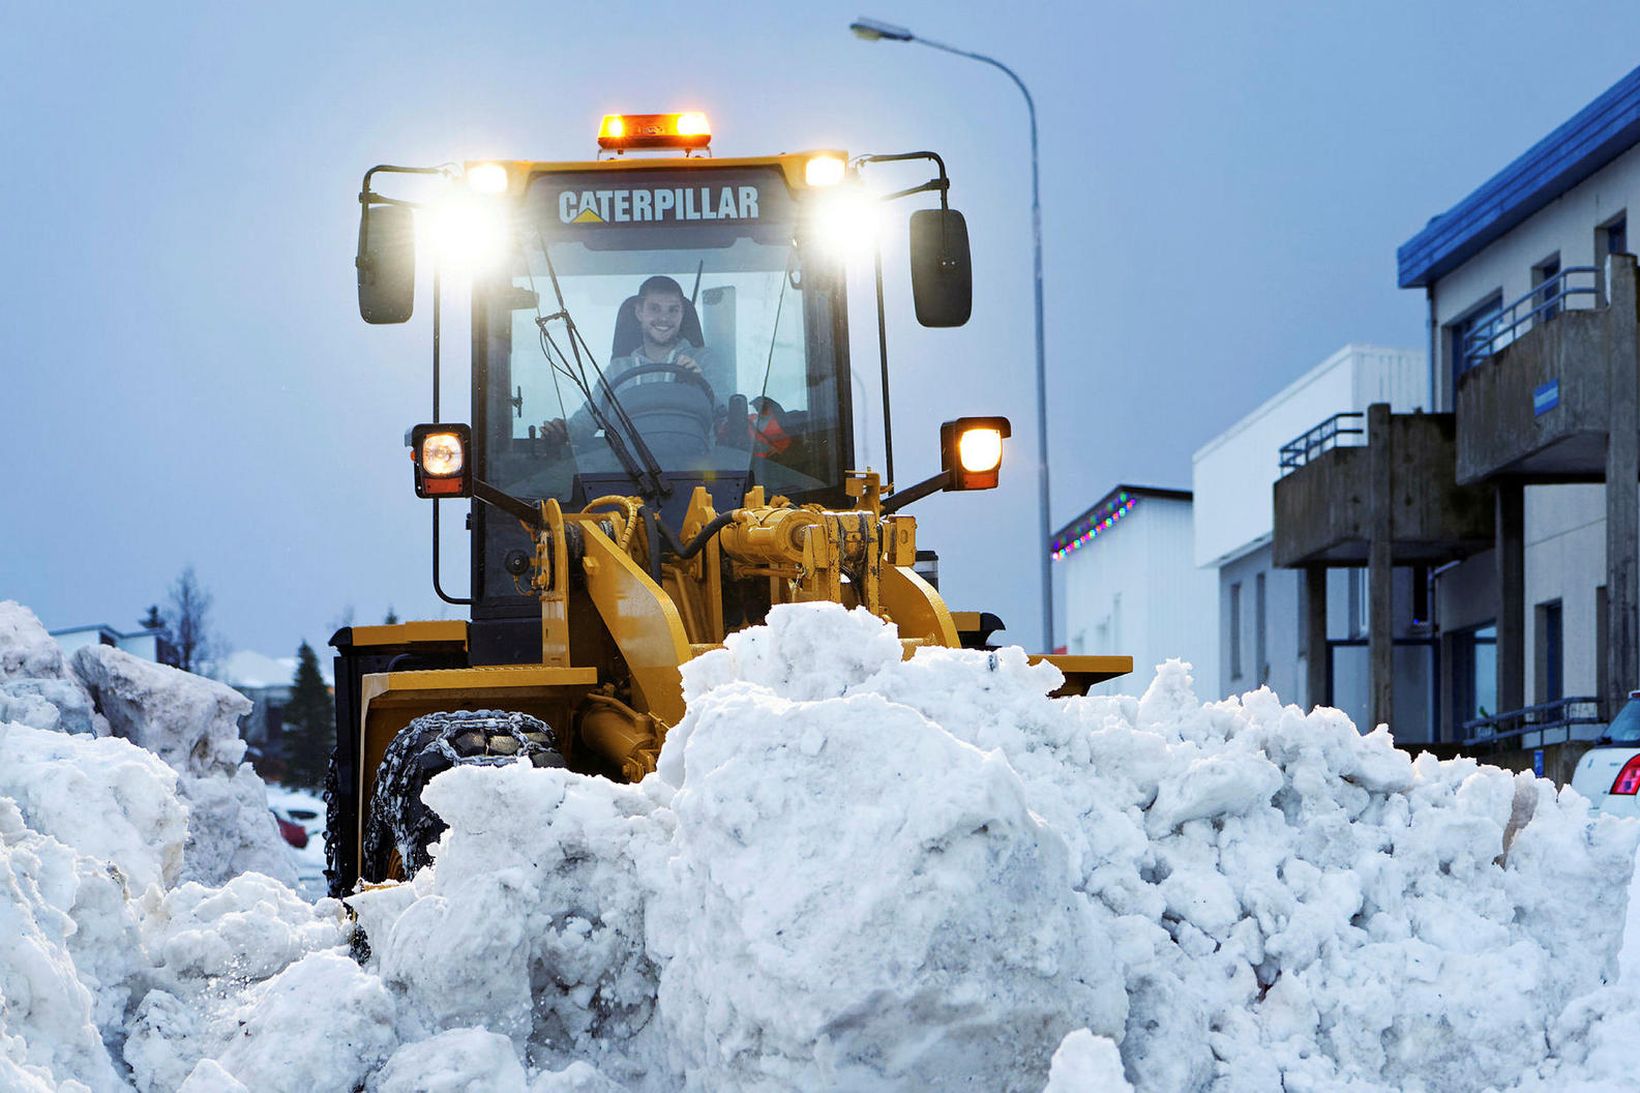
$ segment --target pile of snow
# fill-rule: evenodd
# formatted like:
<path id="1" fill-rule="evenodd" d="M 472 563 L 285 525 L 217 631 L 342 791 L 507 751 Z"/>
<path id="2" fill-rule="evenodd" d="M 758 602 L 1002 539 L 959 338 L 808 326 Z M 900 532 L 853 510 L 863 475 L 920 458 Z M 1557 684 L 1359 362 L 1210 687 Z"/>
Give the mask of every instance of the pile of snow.
<path id="1" fill-rule="evenodd" d="M 68 659 L 31 611 L 12 601 L 0 602 L 0 719 L 52 734 L 19 732 L 0 735 L 0 795 L 15 799 L 32 825 L 39 810 L 59 810 L 61 821 L 95 828 L 106 821 L 117 827 L 130 806 L 153 813 L 131 817 L 138 838 L 156 842 L 151 849 L 177 868 L 141 877 L 139 882 L 193 880 L 216 885 L 251 869 L 293 884 L 296 877 L 268 808 L 266 787 L 244 759 L 246 746 L 239 736 L 238 719 L 252 708 L 250 702 L 230 687 L 101 645 L 82 646 Z M 157 776 L 181 800 L 182 812 L 159 820 L 167 806 L 155 803 L 143 779 Z M 186 837 L 180 852 L 168 851 L 165 839 L 176 830 Z M 56 835 L 64 829 L 42 820 L 34 829 Z M 78 774 L 70 769 L 80 756 L 92 767 Z M 93 742 L 112 735 L 116 743 Z"/>
<path id="2" fill-rule="evenodd" d="M 1400 753 L 1384 731 L 1362 736 L 1338 711 L 1285 709 L 1268 691 L 1205 706 L 1193 697 L 1184 665 L 1163 665 L 1145 698 L 1048 699 L 1060 675 L 1019 653 L 925 650 L 905 662 L 892 630 L 865 613 L 820 607 L 782 612 L 685 668 L 689 714 L 668 738 L 657 776 L 628 788 L 550 770 L 454 771 L 435 780 L 425 799 L 451 823 L 434 867 L 409 884 L 354 899 L 380 972 L 418 1026 L 447 1031 L 481 1023 L 512 1038 L 532 1068 L 584 1061 L 633 1088 L 917 1087 L 1041 1088 L 1063 1037 L 1087 1030 L 1060 1053 L 1066 1074 L 1108 1072 L 1102 1044 L 1117 1046 L 1127 1079 L 1140 1089 L 1268 1089 L 1293 1084 L 1462 1089 L 1511 1084 L 1544 1061 L 1567 1004 L 1613 979 L 1637 834 L 1632 825 L 1594 821 L 1583 800 L 1528 775 Z"/>
<path id="3" fill-rule="evenodd" d="M 1019 653 L 923 650 L 907 662 L 892 630 L 862 611 L 789 607 L 686 667 L 687 718 L 668 737 L 657 774 L 632 787 L 544 767 L 459 768 L 435 778 L 425 798 L 450 824 L 429 870 L 350 898 L 369 944 L 348 950 L 349 929 L 335 900 L 311 904 L 255 872 L 221 884 L 173 883 L 177 828 L 146 849 L 47 807 L 65 793 L 96 792 L 91 804 L 132 827 L 187 814 L 163 767 L 124 742 L 0 725 L 0 745 L 47 735 L 69 744 L 0 791 L 0 812 L 0 1087 L 144 1090 L 489 1089 L 513 1091 L 825 1088 L 1141 1089 L 1560 1089 L 1626 1077 L 1626 1031 L 1640 1016 L 1640 999 L 1615 981 L 1638 825 L 1594 818 L 1576 794 L 1468 761 L 1411 760 L 1382 732 L 1361 736 L 1338 711 L 1285 708 L 1268 691 L 1203 706 L 1181 664 L 1162 665 L 1145 698 L 1048 699 L 1061 677 Z M 98 690 L 180 717 L 181 694 L 101 679 Z M 193 738 L 204 770 L 230 751 L 206 731 Z M 189 705 L 191 725 L 214 723 L 208 709 Z M 79 790 L 53 764 L 103 788 Z M 136 726 L 99 698 L 112 726 Z"/>

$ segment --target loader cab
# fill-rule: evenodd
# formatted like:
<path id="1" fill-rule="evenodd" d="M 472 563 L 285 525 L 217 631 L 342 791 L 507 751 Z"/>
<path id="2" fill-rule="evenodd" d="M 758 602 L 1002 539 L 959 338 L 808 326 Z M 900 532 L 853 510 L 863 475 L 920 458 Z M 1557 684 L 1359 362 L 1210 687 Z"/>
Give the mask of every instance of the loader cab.
<path id="1" fill-rule="evenodd" d="M 519 498 L 556 500 L 577 508 L 604 495 L 646 496 L 674 528 L 695 486 L 706 485 L 721 509 L 733 508 L 752 485 L 799 502 L 847 505 L 842 482 L 853 458 L 844 268 L 818 230 L 820 202 L 830 194 L 803 185 L 803 156 L 767 160 L 642 160 L 510 167 L 515 186 L 510 255 L 473 286 L 473 466 L 476 476 Z M 514 519 L 485 505 L 472 508 L 474 653 L 481 662 L 529 660 L 540 605 L 518 588 L 513 574 L 530 541 Z M 665 305 L 672 319 L 650 324 L 642 309 Z M 647 300 L 639 289 L 658 282 L 673 287 Z M 492 648 L 484 633 L 504 634 Z"/>

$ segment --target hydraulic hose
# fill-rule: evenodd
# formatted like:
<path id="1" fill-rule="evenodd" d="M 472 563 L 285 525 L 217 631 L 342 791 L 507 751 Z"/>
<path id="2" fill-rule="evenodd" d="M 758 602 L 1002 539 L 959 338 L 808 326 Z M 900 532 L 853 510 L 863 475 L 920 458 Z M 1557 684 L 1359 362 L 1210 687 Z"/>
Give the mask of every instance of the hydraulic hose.
<path id="1" fill-rule="evenodd" d="M 716 534 L 734 520 L 734 513 L 730 512 L 719 515 L 709 522 L 686 544 L 680 544 L 674 532 L 658 517 L 653 518 L 668 546 L 676 556 L 683 560 L 689 560 L 699 553 Z M 639 509 L 648 517 L 646 510 Z"/>

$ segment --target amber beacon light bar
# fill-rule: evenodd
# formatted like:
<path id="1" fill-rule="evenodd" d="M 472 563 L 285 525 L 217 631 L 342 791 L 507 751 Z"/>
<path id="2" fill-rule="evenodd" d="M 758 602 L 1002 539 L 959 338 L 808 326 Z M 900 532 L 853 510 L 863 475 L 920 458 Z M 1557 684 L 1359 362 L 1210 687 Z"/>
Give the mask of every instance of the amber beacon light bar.
<path id="1" fill-rule="evenodd" d="M 599 147 L 607 152 L 643 149 L 701 149 L 710 146 L 711 130 L 706 114 L 696 111 L 660 114 L 610 114 L 603 117 L 598 136 Z"/>

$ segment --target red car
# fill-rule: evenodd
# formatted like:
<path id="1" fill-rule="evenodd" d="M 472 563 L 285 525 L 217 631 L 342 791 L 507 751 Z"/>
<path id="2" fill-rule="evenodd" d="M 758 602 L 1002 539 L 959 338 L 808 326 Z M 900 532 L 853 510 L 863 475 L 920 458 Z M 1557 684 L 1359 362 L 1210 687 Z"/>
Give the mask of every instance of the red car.
<path id="1" fill-rule="evenodd" d="M 278 808 L 270 808 L 270 812 L 274 817 L 280 833 L 287 843 L 297 849 L 302 849 L 307 846 L 309 838 L 307 831 L 303 826 L 282 813 Z"/>

